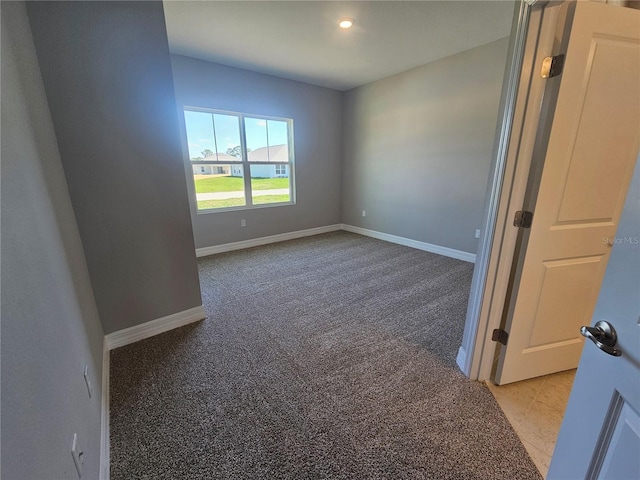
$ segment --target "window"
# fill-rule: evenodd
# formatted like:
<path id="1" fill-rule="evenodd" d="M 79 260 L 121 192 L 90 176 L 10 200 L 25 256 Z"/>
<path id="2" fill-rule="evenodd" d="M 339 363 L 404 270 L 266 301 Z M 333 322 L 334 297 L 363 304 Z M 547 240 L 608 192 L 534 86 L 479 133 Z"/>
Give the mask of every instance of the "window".
<path id="1" fill-rule="evenodd" d="M 192 108 L 184 108 L 189 160 L 194 180 L 198 212 L 217 211 L 224 209 L 236 209 L 288 204 L 294 203 L 293 154 L 292 142 L 293 136 L 292 119 L 287 119 Z"/>

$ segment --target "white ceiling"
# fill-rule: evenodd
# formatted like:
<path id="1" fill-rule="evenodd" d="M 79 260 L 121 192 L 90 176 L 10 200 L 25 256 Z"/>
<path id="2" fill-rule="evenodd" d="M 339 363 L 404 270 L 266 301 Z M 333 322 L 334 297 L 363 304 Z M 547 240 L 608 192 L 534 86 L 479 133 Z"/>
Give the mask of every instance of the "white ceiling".
<path id="1" fill-rule="evenodd" d="M 181 1 L 165 0 L 164 5 L 170 49 L 174 53 L 341 90 L 346 90 L 508 36 L 515 1 L 349 1 Z M 337 25 L 338 18 L 353 17 L 356 23 L 350 30 L 342 30 Z"/>

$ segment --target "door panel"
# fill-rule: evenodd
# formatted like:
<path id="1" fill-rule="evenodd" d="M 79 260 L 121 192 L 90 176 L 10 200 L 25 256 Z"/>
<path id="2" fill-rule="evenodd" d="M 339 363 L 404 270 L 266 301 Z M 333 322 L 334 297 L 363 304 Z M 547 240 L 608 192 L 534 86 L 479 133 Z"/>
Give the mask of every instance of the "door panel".
<path id="1" fill-rule="evenodd" d="M 592 318 L 588 324 L 592 325 L 601 320 L 607 320 L 615 327 L 618 337 L 617 348 L 622 351 L 621 357 L 609 356 L 590 341 L 586 340 L 548 474 L 548 480 L 582 479 L 640 479 L 640 225 L 640 160 L 638 160 L 603 283 Z"/>
<path id="2" fill-rule="evenodd" d="M 569 25 L 565 25 L 566 54 L 536 198 L 532 228 L 523 235 L 523 252 L 514 277 L 514 289 L 507 312 L 506 329 L 509 333 L 508 344 L 501 349 L 495 380 L 499 385 L 576 367 L 583 346 L 578 327 L 589 323 L 611 249 L 609 242 L 615 235 L 640 143 L 640 11 L 589 2 L 569 2 L 565 7 Z"/>
<path id="3" fill-rule="evenodd" d="M 610 222 L 619 214 L 625 194 L 618 186 L 627 183 L 630 172 L 628 157 L 636 158 L 637 150 L 629 152 L 630 146 L 624 140 L 636 136 L 638 125 L 619 113 L 620 105 L 612 94 L 611 89 L 624 91 L 624 97 L 629 105 L 638 107 L 640 100 L 640 80 L 638 71 L 629 71 L 629 65 L 637 64 L 639 51 L 637 42 L 621 39 L 617 40 L 595 36 L 592 40 L 588 61 L 591 66 L 587 79 L 588 83 L 584 88 L 583 109 L 573 145 L 573 152 L 566 156 L 571 160 L 557 218 L 557 223 Z M 602 138 L 611 139 L 603 143 Z"/>
<path id="4" fill-rule="evenodd" d="M 541 296 L 538 302 L 539 310 L 535 313 L 533 327 L 528 348 L 562 342 L 582 343 L 576 336 L 575 331 L 569 322 L 556 322 L 555 318 L 570 318 L 574 313 L 582 317 L 590 315 L 593 305 L 585 304 L 583 298 L 593 298 L 593 286 L 590 280 L 593 276 L 598 274 L 603 256 L 583 257 L 543 262 L 545 270 L 543 274 Z"/>
<path id="5" fill-rule="evenodd" d="M 593 478 L 628 479 L 640 479 L 640 417 L 634 408 L 616 391 L 614 399 L 616 407 L 621 404 L 621 408 L 615 408 L 613 417 L 605 418 L 605 424 L 611 425 L 606 431 L 611 433 L 603 438 L 602 449 L 602 456 L 593 462 L 588 475 Z M 630 462 L 630 458 L 636 460 Z"/>

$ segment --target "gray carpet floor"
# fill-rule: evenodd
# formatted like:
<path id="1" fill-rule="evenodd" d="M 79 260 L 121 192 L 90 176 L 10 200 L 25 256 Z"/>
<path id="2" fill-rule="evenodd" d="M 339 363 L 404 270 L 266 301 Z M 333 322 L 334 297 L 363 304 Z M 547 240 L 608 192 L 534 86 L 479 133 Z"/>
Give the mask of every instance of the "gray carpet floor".
<path id="1" fill-rule="evenodd" d="M 540 475 L 486 386 L 463 377 L 454 362 L 461 340 L 473 264 L 349 233 L 338 232 L 202 258 L 199 265 L 206 320 L 111 351 L 110 425 L 111 479 L 540 479 Z"/>

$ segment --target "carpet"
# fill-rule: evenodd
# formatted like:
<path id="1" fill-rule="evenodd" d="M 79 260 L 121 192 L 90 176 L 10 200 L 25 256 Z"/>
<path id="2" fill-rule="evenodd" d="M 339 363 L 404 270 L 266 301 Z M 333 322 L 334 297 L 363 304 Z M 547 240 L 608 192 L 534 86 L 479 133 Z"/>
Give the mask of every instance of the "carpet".
<path id="1" fill-rule="evenodd" d="M 110 363 L 110 433 L 111 479 L 537 479 L 542 478 L 486 386 L 463 377 L 454 360 L 461 341 L 473 264 L 345 232 L 336 232 L 202 258 L 198 262 L 207 319 L 112 351 Z"/>

